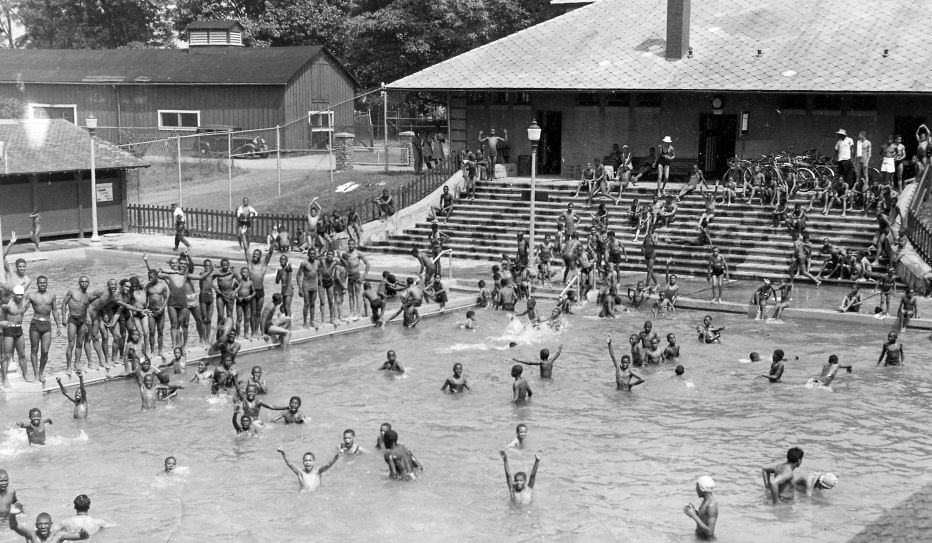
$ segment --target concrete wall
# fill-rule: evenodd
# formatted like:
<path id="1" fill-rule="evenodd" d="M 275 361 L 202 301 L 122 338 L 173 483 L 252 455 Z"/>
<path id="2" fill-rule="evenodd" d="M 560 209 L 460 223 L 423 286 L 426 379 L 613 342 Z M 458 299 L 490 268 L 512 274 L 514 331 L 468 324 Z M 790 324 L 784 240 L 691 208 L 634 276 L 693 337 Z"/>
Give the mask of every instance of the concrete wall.
<path id="1" fill-rule="evenodd" d="M 386 220 L 374 220 L 363 224 L 362 245 L 372 241 L 385 241 L 389 235 L 402 233 L 404 230 L 414 228 L 417 223 L 425 221 L 431 207 L 438 204 L 444 187 L 449 186 L 451 193 L 456 194 L 464 188 L 464 179 L 461 170 L 457 170 L 446 182 L 439 186 L 431 193 L 414 204 L 399 210 L 391 217 Z"/>
<path id="2" fill-rule="evenodd" d="M 764 93 L 662 93 L 660 108 L 637 107 L 637 93 L 629 93 L 629 107 L 606 106 L 608 95 L 600 95 L 599 106 L 576 106 L 576 93 L 540 93 L 530 93 L 530 104 L 496 105 L 486 96 L 481 97 L 485 104 L 477 104 L 475 95 L 466 107 L 467 144 L 474 150 L 478 145 L 478 130 L 509 129 L 512 162 L 519 155 L 531 154 L 525 130 L 540 110 L 561 111 L 563 116 L 562 157 L 564 165 L 585 162 L 608 154 L 613 143 L 629 144 L 635 156 L 643 156 L 666 135 L 673 137 L 678 158 L 697 158 L 700 142 L 700 114 L 713 114 L 712 100 L 715 95 L 723 99 L 722 114 L 740 116 L 743 111 L 751 112 L 746 136 L 737 138 L 735 153 L 747 158 L 791 148 L 799 152 L 815 146 L 824 154 L 831 154 L 837 129 L 845 128 L 853 139 L 859 130 L 866 130 L 875 145 L 875 157 L 879 146 L 893 130 L 896 116 L 926 117 L 926 123 L 932 121 L 932 97 L 877 95 L 877 112 L 831 111 L 814 109 L 811 98 L 807 109 L 791 110 L 780 107 L 786 102 L 781 95 Z M 905 139 L 916 141 L 912 133 L 903 135 Z"/>

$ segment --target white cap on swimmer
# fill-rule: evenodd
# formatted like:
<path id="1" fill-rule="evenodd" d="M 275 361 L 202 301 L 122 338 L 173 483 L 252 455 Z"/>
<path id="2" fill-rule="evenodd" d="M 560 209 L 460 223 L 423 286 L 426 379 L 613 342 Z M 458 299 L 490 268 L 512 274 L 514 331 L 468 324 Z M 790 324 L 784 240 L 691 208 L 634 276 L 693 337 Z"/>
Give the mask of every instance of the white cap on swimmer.
<path id="1" fill-rule="evenodd" d="M 698 478 L 696 482 L 699 491 L 704 492 L 712 492 L 715 488 L 715 481 L 709 476 L 705 475 Z"/>
<path id="2" fill-rule="evenodd" d="M 830 473 L 823 473 L 817 480 L 818 485 L 825 489 L 830 489 L 834 488 L 837 484 L 837 478 L 834 474 Z"/>
<path id="3" fill-rule="evenodd" d="M 13 287 L 12 291 L 13 295 L 24 295 L 25 291 L 25 288 L 21 285 L 17 285 Z"/>

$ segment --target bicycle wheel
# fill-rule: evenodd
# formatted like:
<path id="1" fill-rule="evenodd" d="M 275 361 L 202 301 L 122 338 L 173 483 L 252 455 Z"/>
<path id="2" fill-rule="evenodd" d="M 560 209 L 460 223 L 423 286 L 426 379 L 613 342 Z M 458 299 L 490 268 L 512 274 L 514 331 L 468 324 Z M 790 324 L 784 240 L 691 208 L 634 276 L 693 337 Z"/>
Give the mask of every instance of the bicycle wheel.
<path id="1" fill-rule="evenodd" d="M 826 165 L 820 165 L 815 165 L 815 173 L 819 178 L 828 180 L 831 183 L 835 181 L 836 175 L 834 169 Z"/>
<path id="2" fill-rule="evenodd" d="M 800 167 L 797 170 L 797 192 L 808 192 L 814 189 L 816 185 L 817 176 L 810 168 Z"/>

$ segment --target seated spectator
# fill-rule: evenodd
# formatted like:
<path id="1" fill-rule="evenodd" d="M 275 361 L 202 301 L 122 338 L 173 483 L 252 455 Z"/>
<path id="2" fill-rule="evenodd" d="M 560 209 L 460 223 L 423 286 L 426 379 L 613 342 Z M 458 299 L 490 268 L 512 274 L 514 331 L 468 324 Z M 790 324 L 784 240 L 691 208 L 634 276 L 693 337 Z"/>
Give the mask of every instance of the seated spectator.
<path id="1" fill-rule="evenodd" d="M 596 172 L 592 164 L 587 162 L 586 167 L 582 172 L 582 176 L 573 197 L 578 197 L 581 191 L 585 188 L 586 193 L 591 196 L 591 192 L 596 178 Z"/>
<path id="2" fill-rule="evenodd" d="M 649 151 L 649 155 L 640 166 L 637 174 L 632 177 L 632 181 L 636 183 L 645 174 L 655 171 L 657 159 L 656 151 L 655 147 L 651 147 Z"/>
<path id="3" fill-rule="evenodd" d="M 395 213 L 393 198 L 389 193 L 388 188 L 383 188 L 382 195 L 374 201 L 379 208 L 379 219 L 390 217 Z"/>
<path id="4" fill-rule="evenodd" d="M 449 186 L 444 186 L 440 198 L 439 204 L 436 206 L 432 206 L 428 215 L 428 221 L 436 221 L 439 217 L 443 217 L 445 225 L 447 223 L 449 218 L 452 213 L 453 209 L 454 196 L 450 192 Z"/>
<path id="5" fill-rule="evenodd" d="M 674 221 L 678 207 L 674 200 L 674 196 L 671 195 L 666 197 L 665 201 L 657 213 L 657 225 L 660 227 L 664 227 L 669 225 Z"/>
<path id="6" fill-rule="evenodd" d="M 861 286 L 857 283 L 851 286 L 851 290 L 846 294 L 837 310 L 840 312 L 859 312 L 862 304 L 862 299 L 859 290 Z"/>

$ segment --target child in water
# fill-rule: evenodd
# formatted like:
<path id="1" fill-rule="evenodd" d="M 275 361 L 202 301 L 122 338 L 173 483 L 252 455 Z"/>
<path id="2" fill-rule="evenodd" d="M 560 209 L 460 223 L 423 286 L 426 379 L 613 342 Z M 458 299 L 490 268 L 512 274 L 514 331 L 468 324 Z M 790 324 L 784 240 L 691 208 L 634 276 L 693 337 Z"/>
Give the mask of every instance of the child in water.
<path id="1" fill-rule="evenodd" d="M 56 378 L 61 392 L 69 401 L 73 403 L 73 418 L 78 419 L 87 417 L 87 401 L 85 387 L 83 379 L 83 372 L 78 370 L 77 373 L 79 380 L 79 386 L 75 391 L 74 397 L 69 396 L 60 378 Z"/>
<path id="2" fill-rule="evenodd" d="M 535 460 L 529 479 L 524 472 L 519 472 L 512 475 L 509 467 L 507 454 L 505 450 L 501 450 L 500 454 L 503 460 L 506 478 L 506 483 L 508 487 L 511 501 L 517 505 L 529 505 L 533 499 L 533 489 L 535 484 L 537 472 L 541 458 L 541 453 L 538 452 L 535 456 Z"/>
<path id="3" fill-rule="evenodd" d="M 52 424 L 52 420 L 48 418 L 43 419 L 41 411 L 37 408 L 33 408 L 28 411 L 29 421 L 25 423 L 19 422 L 17 426 L 26 430 L 28 441 L 30 445 L 45 445 L 46 441 L 46 435 L 45 424 Z"/>
<path id="4" fill-rule="evenodd" d="M 528 429 L 526 424 L 521 423 L 516 426 L 516 435 L 515 439 L 510 442 L 507 446 L 507 448 L 519 450 L 522 450 L 526 448 L 525 442 L 527 437 Z"/>
<path id="5" fill-rule="evenodd" d="M 301 424 L 305 422 L 305 416 L 299 412 L 302 402 L 300 396 L 292 396 L 289 401 L 288 408 L 280 415 L 272 420 L 272 422 L 284 421 L 285 424 Z"/>
<path id="6" fill-rule="evenodd" d="M 526 362 L 513 358 L 513 361 L 522 364 L 530 366 L 539 366 L 541 379 L 551 379 L 553 365 L 562 353 L 562 344 L 560 344 L 552 359 L 550 357 L 550 353 L 548 349 L 541 349 L 539 356 L 540 356 L 540 362 Z"/>
<path id="7" fill-rule="evenodd" d="M 476 318 L 475 311 L 471 310 L 466 312 L 466 321 L 457 324 L 462 328 L 469 330 L 475 330 L 478 326 L 478 322 Z"/>
<path id="8" fill-rule="evenodd" d="M 522 365 L 514 365 L 511 371 L 511 375 L 514 379 L 513 388 L 513 397 L 512 402 L 516 404 L 523 404 L 530 400 L 533 393 L 525 379 L 522 377 L 523 369 Z"/>
<path id="9" fill-rule="evenodd" d="M 281 455 L 286 465 L 298 478 L 300 492 L 314 491 L 320 487 L 321 480 L 320 476 L 332 467 L 343 453 L 342 449 L 336 453 L 329 463 L 319 467 L 315 465 L 316 459 L 313 453 L 307 451 L 302 458 L 302 470 L 298 469 L 288 461 L 285 451 L 280 447 L 276 449 Z"/>

